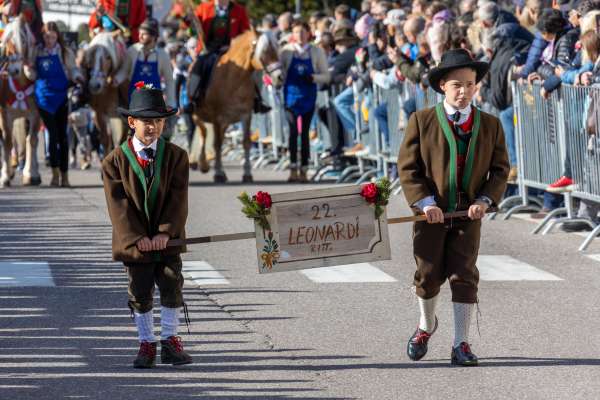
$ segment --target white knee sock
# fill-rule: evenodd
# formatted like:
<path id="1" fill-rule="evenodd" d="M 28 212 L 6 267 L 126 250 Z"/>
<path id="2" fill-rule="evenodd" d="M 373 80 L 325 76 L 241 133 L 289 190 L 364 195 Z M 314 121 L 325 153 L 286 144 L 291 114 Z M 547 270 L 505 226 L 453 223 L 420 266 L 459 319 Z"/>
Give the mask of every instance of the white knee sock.
<path id="1" fill-rule="evenodd" d="M 145 341 L 150 342 L 155 342 L 156 340 L 154 333 L 153 316 L 153 309 L 147 312 L 142 314 L 135 312 L 134 315 L 138 333 L 139 341 L 141 342 Z"/>
<path id="2" fill-rule="evenodd" d="M 459 303 L 454 302 L 453 305 L 454 314 L 455 336 L 453 347 L 459 346 L 463 342 L 469 342 L 469 331 L 471 323 L 472 315 L 474 310 L 475 304 Z"/>
<path id="3" fill-rule="evenodd" d="M 431 334 L 435 328 L 435 317 L 436 319 L 435 310 L 436 306 L 439 295 L 435 295 L 437 296 L 427 299 L 418 298 L 420 313 L 419 329 L 423 330 Z"/>
<path id="4" fill-rule="evenodd" d="M 167 340 L 171 336 L 176 336 L 179 323 L 179 308 L 169 308 L 161 305 L 161 340 Z"/>

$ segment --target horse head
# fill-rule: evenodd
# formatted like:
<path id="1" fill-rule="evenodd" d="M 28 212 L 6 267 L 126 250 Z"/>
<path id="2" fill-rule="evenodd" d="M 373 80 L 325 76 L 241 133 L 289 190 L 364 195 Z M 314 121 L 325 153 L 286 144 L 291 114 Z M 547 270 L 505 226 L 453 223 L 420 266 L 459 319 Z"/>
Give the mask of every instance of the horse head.
<path id="1" fill-rule="evenodd" d="M 279 61 L 279 48 L 277 40 L 273 32 L 269 31 L 263 31 L 255 41 L 253 58 L 258 66 L 258 69 L 262 69 L 265 73 L 269 75 L 275 84 L 279 83 L 282 77 L 282 67 Z"/>
<path id="2" fill-rule="evenodd" d="M 33 57 L 33 51 L 35 44 L 35 39 L 28 25 L 22 15 L 8 24 L 0 42 L 4 57 L 8 63 L 7 68 L 8 73 L 12 76 L 17 76 L 23 73 L 24 65 L 30 63 Z"/>
<path id="3" fill-rule="evenodd" d="M 109 79 L 117 69 L 117 52 L 114 38 L 108 33 L 102 33 L 94 37 L 89 47 L 85 52 L 83 64 L 88 71 L 89 78 L 88 83 L 88 89 L 92 95 L 100 94 L 109 85 Z"/>

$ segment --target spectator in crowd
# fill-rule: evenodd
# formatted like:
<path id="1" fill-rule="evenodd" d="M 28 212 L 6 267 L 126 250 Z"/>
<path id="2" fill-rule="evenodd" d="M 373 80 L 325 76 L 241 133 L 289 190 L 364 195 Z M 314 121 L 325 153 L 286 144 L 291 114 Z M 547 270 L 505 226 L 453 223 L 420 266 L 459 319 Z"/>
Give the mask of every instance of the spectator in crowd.
<path id="1" fill-rule="evenodd" d="M 293 24 L 292 32 L 293 42 L 283 48 L 280 57 L 284 74 L 283 79 L 284 99 L 289 130 L 290 174 L 288 182 L 307 182 L 307 174 L 310 151 L 309 142 L 309 128 L 314 113 L 317 93 L 317 84 L 329 84 L 330 78 L 326 55 L 320 48 L 313 45 L 309 42 L 310 36 L 310 26 L 304 22 L 298 21 Z M 297 147 L 299 134 L 301 141 L 301 161 L 299 167 L 297 161 Z"/>
<path id="2" fill-rule="evenodd" d="M 291 28 L 293 21 L 293 14 L 290 12 L 284 12 L 279 16 L 277 20 L 278 34 L 278 40 L 281 46 L 287 44 L 290 38 L 291 34 Z"/>
<path id="3" fill-rule="evenodd" d="M 48 131 L 50 160 L 50 165 L 52 169 L 52 178 L 49 186 L 69 187 L 68 171 L 69 161 L 69 149 L 67 133 L 68 115 L 68 88 L 70 82 L 84 83 L 84 78 L 77 67 L 74 55 L 70 48 L 66 46 L 57 24 L 53 22 L 47 22 L 42 26 L 43 41 L 34 50 L 33 59 L 35 63 L 34 67 L 25 69 L 29 74 L 28 78 L 35 83 L 35 100 L 42 120 Z"/>
<path id="4" fill-rule="evenodd" d="M 529 36 L 528 40 L 514 33 L 520 26 L 516 23 L 507 23 L 501 25 L 492 31 L 488 32 L 482 43 L 490 60 L 490 71 L 488 77 L 484 81 L 480 90 L 479 101 L 489 103 L 499 110 L 499 118 L 504 131 L 511 169 L 509 175 L 509 182 L 515 182 L 517 177 L 517 157 L 514 130 L 514 112 L 512 102 L 512 95 L 510 83 L 512 79 L 512 68 L 516 60 L 525 58 L 534 36 Z"/>
<path id="5" fill-rule="evenodd" d="M 527 59 L 524 65 L 518 67 L 515 72 L 522 78 L 527 78 L 532 73 L 536 71 L 541 62 L 541 56 L 548 43 L 537 29 L 536 24 L 543 10 L 551 6 L 551 0 L 527 0 L 525 12 L 527 16 L 525 26 L 530 26 L 536 33 L 528 54 Z"/>
<path id="6" fill-rule="evenodd" d="M 337 23 L 338 22 L 344 20 L 351 20 L 351 10 L 349 6 L 345 4 L 339 4 L 335 9 L 334 13 L 334 17 Z"/>
<path id="7" fill-rule="evenodd" d="M 528 77 L 529 81 L 540 79 L 544 80 L 556 74 L 557 67 L 566 68 L 570 66 L 575 54 L 575 44 L 578 40 L 580 32 L 578 28 L 572 28 L 566 19 L 560 11 L 553 9 L 545 9 L 542 14 L 536 25 L 542 36 L 548 44 L 542 53 L 542 64 L 537 68 L 537 72 L 532 74 Z"/>

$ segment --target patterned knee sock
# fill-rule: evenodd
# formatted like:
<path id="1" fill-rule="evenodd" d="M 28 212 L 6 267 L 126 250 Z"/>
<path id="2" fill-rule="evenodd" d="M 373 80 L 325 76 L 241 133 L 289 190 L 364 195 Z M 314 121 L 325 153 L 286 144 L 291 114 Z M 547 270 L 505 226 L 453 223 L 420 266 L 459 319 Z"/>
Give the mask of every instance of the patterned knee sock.
<path id="1" fill-rule="evenodd" d="M 134 314 L 136 324 L 140 343 L 141 342 L 145 341 L 148 342 L 155 342 L 156 340 L 154 333 L 153 316 L 153 310 L 141 314 L 136 312 Z"/>
<path id="2" fill-rule="evenodd" d="M 169 337 L 177 335 L 177 331 L 179 324 L 179 308 L 171 308 L 163 306 L 161 308 L 161 340 L 167 340 Z"/>
<path id="3" fill-rule="evenodd" d="M 460 343 L 469 341 L 469 331 L 471 323 L 472 315 L 474 310 L 475 304 L 459 303 L 454 302 L 453 305 L 454 314 L 455 336 L 453 347 L 458 347 Z"/>
<path id="4" fill-rule="evenodd" d="M 420 329 L 429 333 L 432 333 L 435 328 L 435 309 L 437 304 L 438 296 L 440 295 L 435 295 L 437 296 L 427 299 L 423 299 L 419 297 L 418 300 L 420 311 L 420 316 L 419 329 Z"/>

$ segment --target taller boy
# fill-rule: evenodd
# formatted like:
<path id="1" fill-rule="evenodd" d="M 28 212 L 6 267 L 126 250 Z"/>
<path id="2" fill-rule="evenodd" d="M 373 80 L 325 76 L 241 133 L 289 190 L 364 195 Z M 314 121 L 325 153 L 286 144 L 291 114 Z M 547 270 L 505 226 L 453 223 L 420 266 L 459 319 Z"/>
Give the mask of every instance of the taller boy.
<path id="1" fill-rule="evenodd" d="M 414 223 L 413 246 L 417 268 L 414 279 L 421 315 L 418 328 L 408 342 L 407 353 L 414 362 L 425 356 L 429 339 L 439 325 L 435 310 L 441 286 L 447 279 L 450 285 L 454 310 L 455 336 L 451 354 L 451 364 L 467 366 L 478 364 L 478 359 L 471 351 L 468 337 L 474 306 L 478 301 L 478 289 L 479 273 L 476 266 L 480 240 L 481 219 L 489 207 L 499 202 L 505 190 L 509 167 L 503 132 L 499 120 L 471 105 L 477 86 L 488 70 L 488 63 L 474 61 L 466 50 L 458 49 L 445 52 L 438 67 L 431 70 L 428 76 L 430 86 L 446 98 L 434 107 L 416 112 L 410 117 L 398 161 L 399 177 L 408 203 L 414 210 L 426 214 L 427 221 Z M 468 210 L 468 218 L 444 220 L 444 212 Z"/>

